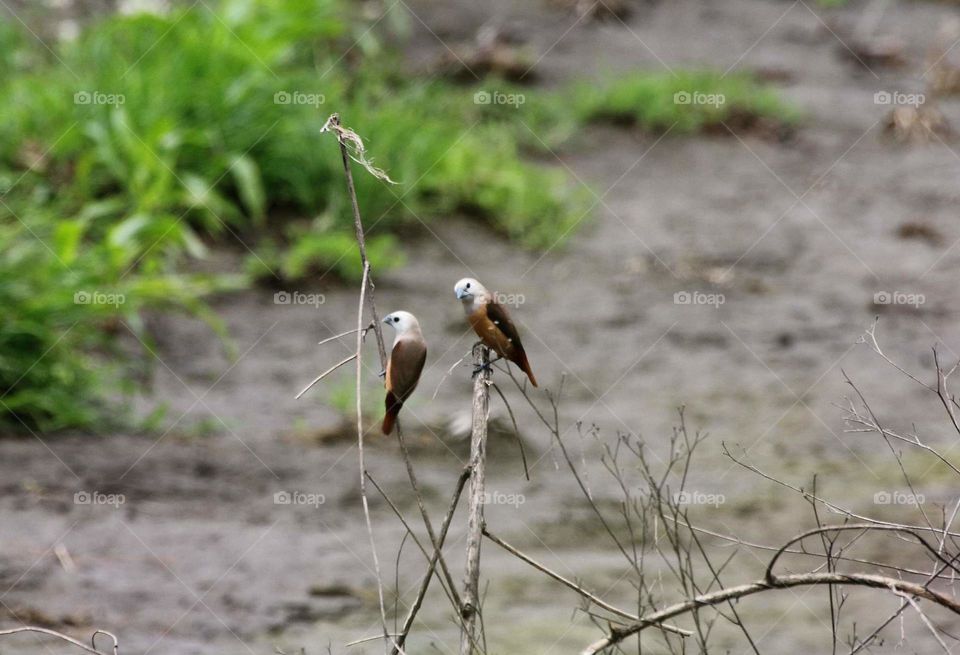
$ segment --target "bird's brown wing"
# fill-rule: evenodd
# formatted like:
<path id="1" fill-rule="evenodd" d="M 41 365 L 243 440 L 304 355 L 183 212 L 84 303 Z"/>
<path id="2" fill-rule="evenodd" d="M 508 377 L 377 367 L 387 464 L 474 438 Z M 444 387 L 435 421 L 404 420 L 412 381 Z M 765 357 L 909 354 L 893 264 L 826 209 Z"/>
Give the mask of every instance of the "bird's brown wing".
<path id="1" fill-rule="evenodd" d="M 529 363 L 517 329 L 511 319 L 505 307 L 492 300 L 486 306 L 487 317 L 505 337 L 507 342 L 500 350 L 500 354 L 518 365 L 528 376 L 534 387 L 538 385 Z"/>
<path id="2" fill-rule="evenodd" d="M 426 345 L 421 340 L 411 339 L 404 339 L 399 341 L 394 345 L 387 368 L 386 383 L 387 390 L 402 402 L 406 400 L 414 390 L 419 380 L 425 361 L 427 352 Z"/>
<path id="3" fill-rule="evenodd" d="M 508 343 L 502 345 L 502 352 L 501 354 L 512 360 L 516 354 L 519 354 L 524 352 L 519 333 L 511 319 L 505 307 L 492 300 L 486 304 L 486 311 L 487 317 L 502 334 L 506 339 Z"/>

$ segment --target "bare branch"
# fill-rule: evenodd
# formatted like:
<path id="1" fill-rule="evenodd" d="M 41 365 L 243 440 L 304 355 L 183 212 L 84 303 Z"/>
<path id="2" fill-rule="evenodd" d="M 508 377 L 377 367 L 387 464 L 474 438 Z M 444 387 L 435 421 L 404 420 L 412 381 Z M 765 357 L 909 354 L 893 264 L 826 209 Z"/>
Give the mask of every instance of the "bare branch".
<path id="1" fill-rule="evenodd" d="M 388 631 L 382 580 L 380 567 L 369 510 L 369 506 L 366 493 L 366 481 L 367 475 L 364 458 L 364 437 L 362 403 L 362 353 L 363 335 L 362 331 L 363 312 L 370 268 L 369 262 L 364 263 L 358 311 L 358 323 L 356 349 L 356 405 L 360 476 L 360 494 L 373 560 L 374 568 L 377 584 L 378 598 L 384 638 L 387 650 L 389 652 L 391 638 Z"/>
<path id="2" fill-rule="evenodd" d="M 21 627 L 3 630 L 0 630 L 0 636 L 7 636 L 22 633 L 39 633 L 54 637 L 58 639 L 66 642 L 88 653 L 95 655 L 109 655 L 106 653 L 96 649 L 96 636 L 100 634 L 105 635 L 112 639 L 113 643 L 112 651 L 113 655 L 117 655 L 119 651 L 118 641 L 115 635 L 104 630 L 97 629 L 91 637 L 91 647 L 62 633 L 47 628 L 32 626 L 21 626 Z"/>
<path id="3" fill-rule="evenodd" d="M 931 623 L 923 611 L 913 597 L 896 589 L 891 588 L 892 593 L 901 598 L 913 608 L 943 650 L 947 655 L 951 655 L 951 651 L 946 645 L 938 632 Z"/>
<path id="4" fill-rule="evenodd" d="M 359 330 L 355 329 L 352 329 L 332 336 L 322 340 L 323 341 L 318 342 L 318 345 L 324 345 L 327 343 L 346 336 L 356 333 Z M 364 334 L 364 335 L 374 327 L 374 325 L 371 321 L 371 324 L 361 330 Z"/>
<path id="5" fill-rule="evenodd" d="M 523 442 L 513 410 L 502 391 L 497 384 L 491 381 L 491 385 L 498 394 L 506 407 L 511 420 L 521 456 L 524 471 L 525 479 L 530 482 L 530 477 Z"/>
<path id="6" fill-rule="evenodd" d="M 451 365 L 441 378 L 432 396 L 432 400 L 435 400 L 439 392 L 447 378 L 452 374 L 453 370 L 463 362 L 470 353 L 468 352 Z"/>
<path id="7" fill-rule="evenodd" d="M 770 580 L 774 579 L 773 569 L 784 551 L 790 546 L 810 536 L 831 532 L 836 532 L 853 530 L 886 531 L 898 532 L 912 537 L 938 560 L 946 566 L 956 571 L 957 569 L 953 562 L 944 559 L 938 550 L 934 548 L 923 539 L 914 528 L 907 526 L 895 526 L 868 524 L 847 524 L 839 525 L 818 527 L 799 534 L 793 537 L 782 546 L 774 555 L 769 562 L 765 572 L 765 579 Z"/>
<path id="8" fill-rule="evenodd" d="M 358 353 L 354 353 L 339 362 L 324 372 L 310 383 L 302 390 L 298 393 L 295 399 L 299 399 L 311 388 L 326 377 L 328 375 L 358 357 Z"/>
<path id="9" fill-rule="evenodd" d="M 544 565 L 525 554 L 495 535 L 491 534 L 485 525 L 482 534 L 508 552 L 570 589 L 574 591 L 592 603 L 614 614 L 633 621 L 640 620 L 637 616 L 616 607 L 604 601 L 578 584 L 551 570 Z M 692 632 L 667 624 L 663 624 L 659 627 L 665 630 L 683 636 L 691 636 Z"/>
<path id="10" fill-rule="evenodd" d="M 422 581 L 416 597 L 408 612 L 397 643 L 397 649 L 402 648 L 424 599 L 428 589 L 430 581 L 435 571 L 438 561 L 442 555 L 442 548 L 453 516 L 457 507 L 461 493 L 470 474 L 469 468 L 465 468 L 458 480 L 450 505 L 441 525 L 441 531 L 432 555 L 429 559 L 428 569 Z M 456 606 L 458 601 L 453 601 Z"/>
<path id="11" fill-rule="evenodd" d="M 960 616 L 960 602 L 946 595 L 921 585 L 879 575 L 854 573 L 806 573 L 773 577 L 773 581 L 765 579 L 697 596 L 644 616 L 634 624 L 621 628 L 612 628 L 609 634 L 583 650 L 581 655 L 593 655 L 619 643 L 628 637 L 676 616 L 692 612 L 702 607 L 714 605 L 775 589 L 782 589 L 800 586 L 846 584 L 904 593 L 930 601 Z"/>
<path id="12" fill-rule="evenodd" d="M 763 478 L 796 492 L 804 497 L 820 503 L 838 514 L 842 514 L 861 521 L 870 523 L 876 526 L 886 526 L 894 528 L 905 528 L 919 532 L 931 532 L 940 533 L 941 530 L 927 526 L 915 525 L 905 525 L 887 521 L 859 514 L 830 501 L 822 497 L 790 484 L 766 473 L 757 467 L 736 458 L 727 448 L 724 442 L 722 448 L 723 454 L 739 465 Z M 960 533 L 952 532 L 945 532 L 949 537 L 960 537 Z"/>

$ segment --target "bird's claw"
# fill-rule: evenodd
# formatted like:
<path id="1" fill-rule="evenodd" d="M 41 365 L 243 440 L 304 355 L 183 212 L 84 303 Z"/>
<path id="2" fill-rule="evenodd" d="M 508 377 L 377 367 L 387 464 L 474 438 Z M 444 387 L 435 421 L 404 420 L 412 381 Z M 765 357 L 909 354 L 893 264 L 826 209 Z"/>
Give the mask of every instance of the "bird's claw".
<path id="1" fill-rule="evenodd" d="M 501 357 L 503 356 L 499 356 L 494 359 L 490 360 L 485 364 L 479 365 L 474 365 L 473 370 L 472 377 L 476 377 L 481 371 L 487 370 L 492 372 L 492 365 L 497 362 L 504 358 Z"/>
<path id="2" fill-rule="evenodd" d="M 386 369 L 380 369 L 382 370 L 378 373 L 378 377 L 382 379 L 385 379 L 386 375 Z"/>
<path id="3" fill-rule="evenodd" d="M 484 370 L 492 371 L 491 365 L 492 361 L 482 365 L 474 365 L 472 375 L 471 377 L 474 378 Z"/>

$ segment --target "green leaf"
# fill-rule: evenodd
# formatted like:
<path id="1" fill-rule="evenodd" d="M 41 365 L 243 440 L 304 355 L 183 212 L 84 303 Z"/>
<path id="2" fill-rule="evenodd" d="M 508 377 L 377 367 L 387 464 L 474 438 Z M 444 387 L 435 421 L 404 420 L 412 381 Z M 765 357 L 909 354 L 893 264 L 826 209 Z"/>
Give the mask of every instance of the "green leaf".
<path id="1" fill-rule="evenodd" d="M 85 224 L 80 220 L 66 220 L 57 225 L 54 232 L 54 247 L 60 259 L 68 266 L 76 260 L 81 241 L 85 228 Z"/>
<path id="2" fill-rule="evenodd" d="M 251 157 L 245 154 L 234 157 L 229 168 L 235 183 L 241 200 L 249 215 L 254 219 L 254 223 L 259 227 L 263 226 L 265 222 L 267 200 L 259 167 Z"/>

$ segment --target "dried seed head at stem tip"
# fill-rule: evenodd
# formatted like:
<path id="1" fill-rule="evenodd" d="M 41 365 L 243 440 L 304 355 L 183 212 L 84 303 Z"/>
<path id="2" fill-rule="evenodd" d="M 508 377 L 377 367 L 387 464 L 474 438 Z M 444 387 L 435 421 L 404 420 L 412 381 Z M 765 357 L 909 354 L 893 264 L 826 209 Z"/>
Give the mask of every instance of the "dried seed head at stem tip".
<path id="1" fill-rule="evenodd" d="M 347 148 L 350 158 L 365 168 L 374 177 L 390 184 L 399 184 L 391 179 L 387 173 L 373 164 L 372 160 L 367 158 L 365 146 L 360 136 L 352 130 L 341 125 L 339 115 L 335 112 L 327 120 L 321 129 L 321 133 L 332 132 L 336 134 L 339 142 Z"/>

